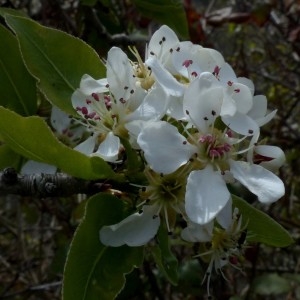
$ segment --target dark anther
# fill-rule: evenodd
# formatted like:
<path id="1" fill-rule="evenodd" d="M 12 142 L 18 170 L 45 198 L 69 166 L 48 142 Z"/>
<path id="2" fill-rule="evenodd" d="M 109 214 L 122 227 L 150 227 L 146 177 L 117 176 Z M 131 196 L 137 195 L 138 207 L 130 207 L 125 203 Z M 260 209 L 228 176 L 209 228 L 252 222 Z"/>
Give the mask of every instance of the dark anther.
<path id="1" fill-rule="evenodd" d="M 189 115 L 189 111 L 187 110 L 185 111 L 187 115 Z"/>
<path id="2" fill-rule="evenodd" d="M 140 214 L 144 213 L 143 212 L 143 210 L 141 209 L 137 212 Z"/>
<path id="3" fill-rule="evenodd" d="M 162 40 L 163 42 L 167 40 L 166 39 L 165 37 L 162 37 Z"/>
<path id="4" fill-rule="evenodd" d="M 128 86 L 124 86 L 124 90 L 127 90 L 129 87 Z"/>
<path id="5" fill-rule="evenodd" d="M 186 145 L 187 143 L 187 141 L 183 141 L 183 144 Z"/>
<path id="6" fill-rule="evenodd" d="M 18 179 L 18 176 L 16 170 L 13 168 L 10 167 L 5 169 L 4 170 L 2 174 L 2 178 L 3 182 L 7 184 L 12 184 L 10 185 L 17 183 Z"/>
<path id="7" fill-rule="evenodd" d="M 208 117 L 206 117 L 202 118 L 206 121 L 208 121 Z"/>
<path id="8" fill-rule="evenodd" d="M 152 51 L 149 52 L 151 53 L 149 54 L 154 55 L 154 52 Z"/>
<path id="9" fill-rule="evenodd" d="M 159 41 L 159 45 L 162 45 L 162 41 L 163 40 Z"/>
<path id="10" fill-rule="evenodd" d="M 180 47 L 177 47 L 176 50 L 178 53 L 180 51 Z"/>
<path id="11" fill-rule="evenodd" d="M 157 215 L 153 215 L 153 217 L 151 218 L 155 219 L 159 216 Z"/>
<path id="12" fill-rule="evenodd" d="M 251 129 L 249 129 L 248 132 L 249 134 L 253 134 L 253 130 Z"/>
<path id="13" fill-rule="evenodd" d="M 214 117 L 216 114 L 216 113 L 213 109 L 212 112 L 211 112 Z"/>
<path id="14" fill-rule="evenodd" d="M 130 92 L 132 95 L 134 92 L 133 88 Z"/>
<path id="15" fill-rule="evenodd" d="M 170 236 L 174 233 L 172 231 L 168 231 L 168 235 Z"/>
<path id="16" fill-rule="evenodd" d="M 169 51 L 170 51 L 171 54 L 173 51 L 173 49 L 171 47 Z"/>

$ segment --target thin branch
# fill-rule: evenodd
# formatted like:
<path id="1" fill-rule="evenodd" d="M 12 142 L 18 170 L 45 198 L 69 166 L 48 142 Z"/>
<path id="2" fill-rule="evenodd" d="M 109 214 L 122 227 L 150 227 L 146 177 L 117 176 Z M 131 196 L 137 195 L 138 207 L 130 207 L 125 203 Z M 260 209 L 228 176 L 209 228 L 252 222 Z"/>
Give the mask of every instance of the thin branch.
<path id="1" fill-rule="evenodd" d="M 15 169 L 11 168 L 5 168 L 0 174 L 0 196 L 3 195 L 13 194 L 23 196 L 47 197 L 64 196 L 64 197 L 76 194 L 94 194 L 108 189 L 112 186 L 106 183 L 76 178 L 63 173 L 49 174 L 43 174 L 21 175 L 17 173 Z"/>

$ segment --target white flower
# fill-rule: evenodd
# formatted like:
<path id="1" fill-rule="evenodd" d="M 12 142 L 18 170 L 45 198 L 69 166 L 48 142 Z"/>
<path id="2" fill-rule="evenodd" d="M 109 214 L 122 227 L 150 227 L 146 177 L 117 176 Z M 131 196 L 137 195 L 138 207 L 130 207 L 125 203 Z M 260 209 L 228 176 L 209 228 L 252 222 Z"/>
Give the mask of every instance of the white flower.
<path id="1" fill-rule="evenodd" d="M 162 121 L 147 125 L 141 132 L 137 140 L 149 165 L 154 171 L 165 174 L 172 173 L 182 166 L 194 171 L 188 176 L 185 201 L 187 215 L 194 223 L 205 224 L 211 221 L 227 203 L 230 196 L 226 186 L 225 173 L 229 170 L 233 177 L 239 181 L 258 197 L 259 201 L 270 203 L 279 199 L 284 193 L 284 187 L 282 182 L 276 175 L 259 165 L 255 165 L 251 162 L 235 161 L 238 157 L 252 149 L 258 137 L 259 127 L 253 119 L 239 112 L 232 117 L 228 116 L 221 116 L 223 105 L 223 89 L 209 73 L 204 73 L 191 83 L 185 94 L 183 105 L 187 117 L 192 125 L 183 126 L 183 134 L 179 133 L 178 129 L 166 122 Z M 218 119 L 223 121 L 229 128 L 222 131 L 214 126 Z"/>
<path id="2" fill-rule="evenodd" d="M 207 291 L 209 296 L 210 294 L 209 288 L 211 276 L 213 271 L 221 273 L 224 278 L 225 277 L 222 271 L 223 267 L 229 264 L 237 268 L 238 261 L 243 257 L 243 253 L 247 236 L 247 228 L 242 226 L 242 217 L 236 208 L 232 214 L 231 201 L 220 213 L 222 216 L 217 219 L 218 224 L 213 221 L 205 225 L 201 225 L 191 222 L 188 225 L 184 230 L 183 228 L 181 235 L 184 240 L 191 242 L 198 242 L 205 243 L 206 251 L 195 256 L 198 257 L 202 257 L 204 261 L 208 261 L 208 266 L 203 281 L 207 280 Z M 209 242 L 211 244 L 207 246 Z"/>
<path id="3" fill-rule="evenodd" d="M 80 84 L 80 88 L 75 91 L 72 96 L 72 105 L 81 117 L 81 121 L 93 135 L 75 148 L 77 150 L 88 155 L 98 155 L 107 161 L 114 162 L 118 160 L 119 154 L 121 147 L 120 137 L 128 139 L 130 134 L 131 122 L 140 121 L 144 121 L 160 119 L 165 113 L 168 101 L 168 96 L 161 87 L 150 85 L 148 91 L 141 87 L 146 79 L 139 73 L 142 67 L 131 62 L 123 51 L 120 48 L 114 47 L 108 52 L 107 64 L 107 79 L 96 80 L 87 74 L 83 76 Z M 137 132 L 137 124 L 142 128 L 144 124 L 140 123 L 135 123 L 135 131 L 131 137 L 132 144 L 136 143 L 133 138 Z"/>
<path id="4" fill-rule="evenodd" d="M 183 172 L 163 176 L 152 171 L 153 170 L 146 169 L 145 174 L 148 180 L 149 184 L 140 191 L 140 197 L 145 200 L 138 205 L 138 207 L 142 207 L 139 211 L 129 216 L 117 224 L 105 226 L 100 230 L 100 240 L 104 245 L 116 247 L 126 244 L 130 246 L 139 246 L 147 243 L 154 237 L 159 227 L 161 218 L 165 221 L 169 234 L 175 226 L 176 216 L 179 213 L 183 218 L 187 219 L 184 209 L 184 199 L 185 183 L 186 179 Z"/>

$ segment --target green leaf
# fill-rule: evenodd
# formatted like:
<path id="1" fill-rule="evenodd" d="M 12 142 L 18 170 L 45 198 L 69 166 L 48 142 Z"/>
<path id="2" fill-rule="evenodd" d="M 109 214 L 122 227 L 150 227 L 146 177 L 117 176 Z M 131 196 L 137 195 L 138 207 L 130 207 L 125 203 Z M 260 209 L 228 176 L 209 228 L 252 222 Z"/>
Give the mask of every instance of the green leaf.
<path id="1" fill-rule="evenodd" d="M 130 273 L 134 267 L 140 266 L 143 261 L 143 247 L 130 247 L 126 246 L 118 247 L 107 247 L 101 244 L 99 238 L 99 231 L 102 226 L 119 222 L 123 217 L 123 204 L 121 200 L 109 194 L 99 194 L 90 198 L 87 204 L 85 218 L 76 230 L 67 259 L 64 275 L 63 290 L 63 299 L 66 300 L 109 300 L 114 298 L 124 286 L 125 282 L 125 274 Z"/>
<path id="2" fill-rule="evenodd" d="M 28 17 L 24 11 L 20 10 L 13 9 L 9 8 L 1 7 L 0 10 L 0 16 L 5 17 L 6 14 L 14 15 L 15 16 Z"/>
<path id="3" fill-rule="evenodd" d="M 172 252 L 170 248 L 168 234 L 166 229 L 164 226 L 160 226 L 157 236 L 158 245 L 151 247 L 151 250 L 156 263 L 161 271 L 166 277 L 173 285 L 177 285 L 178 281 L 178 263 L 177 259 Z"/>
<path id="4" fill-rule="evenodd" d="M 21 160 L 21 156 L 14 152 L 8 145 L 3 144 L 1 145 L 0 146 L 0 170 L 1 170 L 7 167 L 13 167 L 18 170 L 18 166 Z"/>
<path id="5" fill-rule="evenodd" d="M 38 79 L 38 86 L 42 92 L 50 102 L 70 114 L 74 114 L 74 110 L 71 103 L 71 96 L 75 89 L 79 87 L 80 79 L 84 74 L 88 74 L 97 79 L 105 76 L 105 67 L 94 50 L 83 41 L 68 34 L 58 30 L 42 26 L 34 21 L 27 18 L 9 15 L 5 15 L 5 19 L 7 23 L 16 34 L 26 66 L 32 75 Z"/>
<path id="6" fill-rule="evenodd" d="M 145 16 L 151 19 L 158 21 L 163 24 L 167 25 L 177 32 L 180 37 L 186 39 L 189 37 L 187 21 L 185 11 L 181 0 L 163 0 L 165 1 L 157 0 L 148 1 L 146 0 L 134 0 L 133 2 L 141 13 Z"/>
<path id="7" fill-rule="evenodd" d="M 37 108 L 36 82 L 32 76 L 28 72 L 24 65 L 19 49 L 17 40 L 11 32 L 4 27 L 0 25 L 0 38 L 2 45 L 0 48 L 0 94 L 2 95 L 0 99 L 0 104 L 15 111 L 20 114 L 25 115 L 30 115 L 35 113 Z"/>
<path id="8" fill-rule="evenodd" d="M 79 178 L 88 179 L 113 178 L 115 174 L 107 163 L 99 157 L 89 157 L 66 146 L 58 140 L 42 118 L 35 116 L 27 117 L 23 117 L 7 109 L 0 107 L 0 133 L 6 144 L 16 152 L 32 160 L 43 162 L 56 166 L 63 171 Z"/>
<path id="9" fill-rule="evenodd" d="M 265 243 L 264 244 L 276 247 L 284 247 L 288 246 L 293 243 L 293 240 L 289 233 L 278 223 L 269 216 L 263 212 L 250 205 L 246 201 L 239 197 L 232 195 L 233 202 L 233 206 L 238 208 L 242 216 L 244 224 L 247 224 L 247 227 L 249 234 L 247 238 L 248 241 Z"/>

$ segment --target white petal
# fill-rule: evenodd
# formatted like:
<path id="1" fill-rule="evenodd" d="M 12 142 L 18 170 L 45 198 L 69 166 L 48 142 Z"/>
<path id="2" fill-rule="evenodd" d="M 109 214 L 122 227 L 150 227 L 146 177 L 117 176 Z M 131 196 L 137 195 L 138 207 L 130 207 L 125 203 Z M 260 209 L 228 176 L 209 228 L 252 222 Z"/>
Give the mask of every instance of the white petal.
<path id="1" fill-rule="evenodd" d="M 162 62 L 163 62 L 167 60 L 169 55 L 170 55 L 170 49 L 175 45 L 179 43 L 179 40 L 175 33 L 172 29 L 165 25 L 163 25 L 153 34 L 149 42 L 148 49 L 148 56 L 146 57 L 150 57 L 154 55 Z"/>
<path id="2" fill-rule="evenodd" d="M 90 155 L 94 152 L 97 136 L 98 135 L 93 135 L 88 138 L 83 142 L 77 145 L 74 149 L 75 150 L 82 153 L 86 155 Z"/>
<path id="3" fill-rule="evenodd" d="M 229 230 L 232 223 L 232 200 L 231 197 L 223 209 L 217 214 L 216 219 L 220 226 L 222 226 L 225 230 Z"/>
<path id="4" fill-rule="evenodd" d="M 125 244 L 129 246 L 140 246 L 145 244 L 151 240 L 155 236 L 160 225 L 160 219 L 158 216 L 154 217 L 157 210 L 156 206 L 145 205 L 143 208 L 141 213 L 137 212 L 129 216 L 117 224 L 108 226 L 104 226 L 100 231 L 100 239 L 103 244 L 107 246 L 117 247 Z"/>
<path id="5" fill-rule="evenodd" d="M 177 128 L 164 121 L 159 121 L 148 124 L 141 132 L 137 141 L 143 151 L 144 151 L 145 157 L 148 163 L 153 170 L 159 173 L 168 174 L 173 172 L 188 161 L 192 154 L 196 152 L 195 148 L 187 142 L 185 138 L 178 132 Z"/>
<path id="6" fill-rule="evenodd" d="M 230 95 L 227 94 L 229 93 L 225 93 L 224 96 L 221 110 L 220 115 L 223 116 L 232 116 L 236 113 L 237 109 L 237 107 L 236 103 Z"/>
<path id="7" fill-rule="evenodd" d="M 116 100 L 124 99 L 127 100 L 135 89 L 135 80 L 134 75 L 133 68 L 127 56 L 120 48 L 116 47 L 112 47 L 108 52 L 107 61 L 107 78 L 110 90 L 114 96 Z"/>
<path id="8" fill-rule="evenodd" d="M 283 196 L 285 192 L 285 188 L 283 182 L 274 174 L 260 165 L 250 164 L 246 162 L 238 161 L 230 161 L 230 169 L 236 179 L 253 193 L 258 196 L 258 200 L 264 203 L 271 203 L 276 201 Z"/>
<path id="9" fill-rule="evenodd" d="M 253 105 L 251 109 L 248 113 L 248 115 L 254 119 L 256 119 L 264 117 L 267 112 L 267 100 L 266 96 L 262 95 L 257 95 L 253 97 Z"/>
<path id="10" fill-rule="evenodd" d="M 62 134 L 64 130 L 68 128 L 71 122 L 71 119 L 68 114 L 63 111 L 57 107 L 53 105 L 51 113 L 51 118 L 50 120 L 53 127 L 58 133 Z"/>
<path id="11" fill-rule="evenodd" d="M 236 82 L 237 78 L 235 73 L 231 66 L 227 63 L 226 63 L 221 66 L 219 64 L 220 70 L 219 74 L 220 80 L 223 84 L 227 85 L 228 81 L 235 82 Z"/>
<path id="12" fill-rule="evenodd" d="M 189 223 L 188 226 L 181 231 L 181 235 L 182 239 L 183 239 L 190 242 L 207 242 L 211 241 L 212 237 L 212 233 L 214 225 L 214 221 L 212 221 L 204 225 L 200 225 L 192 222 Z"/>
<path id="13" fill-rule="evenodd" d="M 140 147 L 137 142 L 137 138 L 143 128 L 152 121 L 135 120 L 133 121 L 127 122 L 125 125 L 125 127 L 128 131 L 130 138 L 130 142 L 131 146 L 135 149 L 140 149 Z"/>
<path id="14" fill-rule="evenodd" d="M 165 114 L 168 102 L 168 96 L 164 90 L 161 87 L 157 86 L 155 88 L 150 91 L 141 104 L 134 112 L 129 115 L 128 115 L 127 119 L 128 121 L 137 120 L 157 120 L 159 119 Z"/>
<path id="15" fill-rule="evenodd" d="M 237 78 L 237 82 L 238 82 L 244 85 L 246 85 L 250 90 L 253 97 L 255 89 L 254 83 L 249 79 L 244 77 L 243 77 L 239 77 Z"/>
<path id="16" fill-rule="evenodd" d="M 181 42 L 179 45 L 180 51 L 176 51 L 176 50 L 172 52 L 172 64 L 174 65 L 176 72 L 177 72 L 186 78 L 189 78 L 189 74 L 193 73 L 191 72 L 195 72 L 199 75 L 202 71 L 197 63 L 196 59 L 194 58 L 198 57 L 198 53 L 197 51 L 197 56 L 195 56 L 196 49 L 197 49 L 202 46 L 192 44 L 192 43 L 187 41 L 185 42 Z M 187 61 L 189 61 L 189 65 L 188 67 L 183 63 Z"/>
<path id="17" fill-rule="evenodd" d="M 207 71 L 212 73 L 214 70 L 216 66 L 217 66 L 221 67 L 225 62 L 223 57 L 221 53 L 214 49 L 199 47 L 198 50 L 198 61 L 194 56 L 195 63 L 198 63 L 202 71 L 207 72 Z"/>
<path id="18" fill-rule="evenodd" d="M 211 73 L 205 72 L 200 75 L 200 77 L 196 79 L 190 84 L 185 93 L 183 103 L 183 110 L 187 113 L 187 117 L 201 132 L 206 132 L 209 125 L 211 125 L 214 121 L 220 114 L 223 98 L 223 87 L 218 83 L 216 79 Z"/>
<path id="19" fill-rule="evenodd" d="M 115 162 L 118 158 L 118 156 L 120 148 L 120 139 L 111 132 L 109 132 L 103 142 L 99 145 L 98 150 L 93 154 L 99 156 L 105 160 L 106 161 L 111 162 Z"/>
<path id="20" fill-rule="evenodd" d="M 108 91 L 107 86 L 106 88 L 107 82 L 106 78 L 102 79 L 96 80 L 94 78 L 87 74 L 84 74 L 81 79 L 80 84 L 80 91 L 85 95 L 90 95 L 93 93 L 102 93 Z"/>
<path id="21" fill-rule="evenodd" d="M 257 122 L 260 127 L 264 125 L 270 121 L 275 115 L 277 111 L 278 110 L 274 110 L 268 114 L 267 113 L 267 100 L 266 96 L 262 95 L 257 95 L 253 97 L 253 105 L 251 109 L 247 114 L 253 119 Z"/>
<path id="22" fill-rule="evenodd" d="M 52 165 L 35 161 L 29 160 L 23 165 L 21 170 L 20 173 L 23 174 L 28 174 L 28 175 L 40 173 L 47 174 L 55 174 L 57 170 L 57 167 Z"/>
<path id="23" fill-rule="evenodd" d="M 245 85 L 238 83 L 234 83 L 230 88 L 231 92 L 232 92 L 231 96 L 235 102 L 237 107 L 237 110 L 241 113 L 246 114 L 252 108 L 253 104 L 253 98 L 250 89 Z"/>
<path id="24" fill-rule="evenodd" d="M 186 189 L 186 193 L 185 202 L 186 212 L 189 218 L 194 222 L 198 224 L 206 224 L 215 218 L 218 213 L 222 210 L 230 198 L 230 194 L 224 181 L 222 177 L 218 172 L 214 172 L 211 166 L 207 166 L 205 169 L 197 171 L 192 171 L 188 178 Z"/>
<path id="25" fill-rule="evenodd" d="M 177 120 L 186 120 L 186 115 L 184 114 L 183 107 L 183 98 L 181 97 L 170 96 L 169 99 L 169 103 L 168 107 L 167 114 Z"/>
<path id="26" fill-rule="evenodd" d="M 256 122 L 246 115 L 238 112 L 233 116 L 222 116 L 222 119 L 225 124 L 231 129 L 239 134 L 247 136 L 252 136 L 255 132 L 259 131 L 259 128 Z"/>
<path id="27" fill-rule="evenodd" d="M 285 155 L 281 148 L 275 146 L 263 145 L 259 145 L 254 148 L 255 153 L 256 153 L 270 159 L 269 161 L 264 161 L 259 164 L 264 167 L 273 172 L 277 170 L 285 163 Z"/>
<path id="28" fill-rule="evenodd" d="M 178 82 L 162 65 L 156 58 L 152 57 L 151 57 L 147 59 L 146 64 L 150 67 L 155 78 L 159 85 L 161 85 L 168 94 L 175 96 L 179 96 L 183 95 L 185 89 L 184 85 Z"/>

